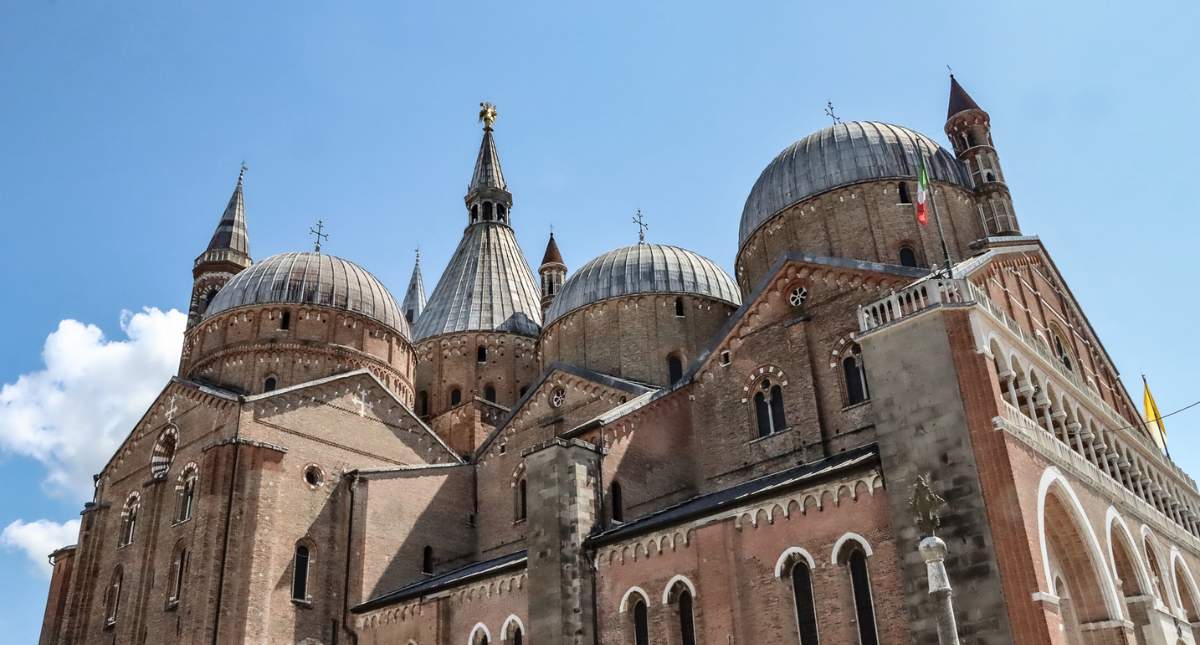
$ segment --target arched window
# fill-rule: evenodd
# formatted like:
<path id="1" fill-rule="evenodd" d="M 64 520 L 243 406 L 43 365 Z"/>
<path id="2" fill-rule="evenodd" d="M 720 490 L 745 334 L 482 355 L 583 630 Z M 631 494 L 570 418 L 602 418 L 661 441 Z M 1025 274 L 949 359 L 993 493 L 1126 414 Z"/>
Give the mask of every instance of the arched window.
<path id="1" fill-rule="evenodd" d="M 693 603 L 692 593 L 686 589 L 680 592 L 676 602 L 679 616 L 679 629 L 681 645 L 696 645 Z"/>
<path id="2" fill-rule="evenodd" d="M 514 504 L 514 515 L 515 521 L 524 521 L 527 517 L 527 481 L 523 476 L 516 485 Z"/>
<path id="3" fill-rule="evenodd" d="M 847 559 L 850 574 L 859 634 L 860 645 L 878 645 L 878 640 L 867 563 L 867 556 L 861 548 L 855 547 L 850 553 Z"/>
<path id="4" fill-rule="evenodd" d="M 911 204 L 911 200 L 908 187 L 905 182 L 898 183 L 899 203 L 902 204 Z"/>
<path id="5" fill-rule="evenodd" d="M 182 596 L 186 567 L 188 560 L 188 551 L 181 547 L 177 549 L 172 561 L 167 602 L 168 606 L 173 606 L 178 604 Z"/>
<path id="6" fill-rule="evenodd" d="M 498 204 L 496 207 L 497 215 L 497 219 L 502 222 L 506 221 L 505 220 L 506 209 L 504 205 Z"/>
<path id="7" fill-rule="evenodd" d="M 477 362 L 481 363 L 485 363 L 487 360 L 487 350 L 486 346 L 480 345 L 477 349 Z"/>
<path id="8" fill-rule="evenodd" d="M 478 221 L 479 212 L 478 209 L 478 204 L 472 204 L 470 212 L 471 222 L 474 223 Z"/>
<path id="9" fill-rule="evenodd" d="M 458 405 L 461 401 L 462 397 L 461 392 L 457 387 L 451 391 L 450 396 L 450 405 L 453 406 Z"/>
<path id="10" fill-rule="evenodd" d="M 218 290 L 216 289 L 211 289 L 203 295 L 199 309 L 199 313 L 202 314 L 206 312 Z"/>
<path id="11" fill-rule="evenodd" d="M 426 416 L 428 413 L 428 391 L 422 390 L 417 393 L 417 414 L 420 416 Z"/>
<path id="12" fill-rule="evenodd" d="M 649 645 L 649 629 L 647 604 L 640 596 L 635 602 L 632 609 L 632 616 L 634 635 L 634 645 Z"/>
<path id="13" fill-rule="evenodd" d="M 484 202 L 483 207 L 483 217 L 484 221 L 491 221 L 493 218 L 493 204 L 490 202 Z"/>
<path id="14" fill-rule="evenodd" d="M 290 327 L 290 311 L 283 311 L 280 318 L 279 327 L 280 330 L 288 330 Z"/>
<path id="15" fill-rule="evenodd" d="M 519 397 L 524 397 L 527 392 L 528 392 L 528 387 L 530 386 L 525 385 L 521 385 L 523 386 L 520 386 L 518 391 L 519 393 Z"/>
<path id="16" fill-rule="evenodd" d="M 613 481 L 610 487 L 611 513 L 612 520 L 619 522 L 624 522 L 623 503 L 623 493 L 622 488 L 619 482 Z"/>
<path id="17" fill-rule="evenodd" d="M 414 311 L 411 307 L 405 311 L 405 318 L 407 322 L 411 325 L 414 321 Z"/>
<path id="18" fill-rule="evenodd" d="M 140 508 L 140 497 L 135 493 L 131 493 L 126 502 L 122 512 L 122 521 L 121 530 L 118 541 L 118 546 L 125 546 L 133 543 L 136 532 L 137 521 Z"/>
<path id="19" fill-rule="evenodd" d="M 264 380 L 263 391 L 266 392 L 270 392 L 276 389 L 277 385 L 277 378 L 273 375 L 268 377 Z"/>
<path id="20" fill-rule="evenodd" d="M 178 436 L 176 427 L 172 423 L 160 434 L 152 450 L 150 467 L 152 478 L 156 480 L 165 479 L 175 456 L 178 443 Z"/>
<path id="21" fill-rule="evenodd" d="M 433 553 L 433 547 L 427 544 L 423 549 L 422 558 L 422 573 L 428 575 L 433 573 L 434 566 Z"/>
<path id="22" fill-rule="evenodd" d="M 1073 360 L 1071 355 L 1069 342 L 1064 339 L 1064 335 L 1056 328 L 1051 328 L 1051 333 L 1053 349 L 1055 355 L 1062 364 L 1069 370 L 1073 370 Z"/>
<path id="23" fill-rule="evenodd" d="M 310 552 L 308 547 L 299 543 L 295 548 L 293 564 L 292 600 L 306 603 L 311 601 L 308 592 L 308 586 L 310 574 Z"/>
<path id="24" fill-rule="evenodd" d="M 755 413 L 759 437 L 765 437 L 786 429 L 786 424 L 781 387 L 768 379 L 764 379 L 759 383 L 758 390 L 754 397 Z"/>
<path id="25" fill-rule="evenodd" d="M 677 296 L 674 301 L 675 313 L 675 317 L 685 317 L 685 312 L 684 305 L 682 299 Z"/>
<path id="26" fill-rule="evenodd" d="M 900 246 L 899 253 L 899 259 L 901 266 L 912 267 L 918 267 L 919 265 L 916 253 L 914 249 L 908 245 Z"/>
<path id="27" fill-rule="evenodd" d="M 672 386 L 679 381 L 683 375 L 683 368 L 681 358 L 676 354 L 672 354 L 667 357 L 669 382 Z"/>
<path id="28" fill-rule="evenodd" d="M 858 347 L 854 346 L 842 361 L 842 365 L 847 405 L 852 405 L 866 401 L 870 397 L 861 355 Z"/>
<path id="29" fill-rule="evenodd" d="M 807 562 L 798 558 L 792 567 L 790 577 L 795 607 L 800 645 L 818 645 L 817 620 L 811 578 L 811 571 Z"/>
<path id="30" fill-rule="evenodd" d="M 123 578 L 123 572 L 119 566 L 114 571 L 108 587 L 105 593 L 105 624 L 109 626 L 116 624 L 118 618 Z"/>
<path id="31" fill-rule="evenodd" d="M 496 391 L 494 385 L 489 384 L 484 387 L 484 396 L 485 400 L 492 403 L 496 403 Z"/>
<path id="32" fill-rule="evenodd" d="M 196 485 L 198 476 L 195 464 L 190 464 L 184 468 L 180 476 L 177 488 L 176 522 L 183 522 L 191 519 L 193 511 Z"/>

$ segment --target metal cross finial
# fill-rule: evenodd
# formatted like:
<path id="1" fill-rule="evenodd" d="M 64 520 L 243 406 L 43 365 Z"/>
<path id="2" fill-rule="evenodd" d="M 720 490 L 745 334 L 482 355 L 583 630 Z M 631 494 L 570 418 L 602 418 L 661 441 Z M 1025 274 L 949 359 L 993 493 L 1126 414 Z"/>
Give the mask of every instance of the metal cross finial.
<path id="1" fill-rule="evenodd" d="M 931 484 L 932 475 L 929 473 L 917 476 L 917 481 L 913 484 L 911 493 L 908 503 L 914 514 L 916 522 L 922 536 L 933 536 L 940 525 L 940 508 L 945 505 L 945 500 L 934 491 Z"/>
<path id="2" fill-rule="evenodd" d="M 833 123 L 837 124 L 841 122 L 840 118 L 836 115 L 834 110 L 834 106 L 829 99 L 825 108 L 825 114 L 832 119 Z"/>
<path id="3" fill-rule="evenodd" d="M 953 78 L 953 71 L 952 67 L 948 64 L 946 66 L 948 71 L 951 77 L 952 76 Z"/>
<path id="4" fill-rule="evenodd" d="M 494 123 L 498 115 L 496 107 L 493 103 L 487 102 L 480 102 L 479 122 L 484 123 L 484 130 L 491 130 Z"/>
<path id="5" fill-rule="evenodd" d="M 644 219 L 641 210 L 637 209 L 635 217 L 631 220 L 638 226 L 639 232 L 639 244 L 645 244 L 645 231 L 649 228 Z"/>
<path id="6" fill-rule="evenodd" d="M 329 235 L 323 232 L 323 220 L 318 220 L 315 228 L 310 228 L 310 234 L 314 235 L 315 245 L 315 252 L 320 254 L 322 241 L 328 239 Z"/>

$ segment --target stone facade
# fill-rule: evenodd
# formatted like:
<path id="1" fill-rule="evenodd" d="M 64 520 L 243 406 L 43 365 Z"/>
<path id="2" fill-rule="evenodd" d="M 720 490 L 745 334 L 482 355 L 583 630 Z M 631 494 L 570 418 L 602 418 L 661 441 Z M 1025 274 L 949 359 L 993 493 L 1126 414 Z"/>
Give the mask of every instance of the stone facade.
<path id="1" fill-rule="evenodd" d="M 826 148 L 819 159 L 788 159 L 798 169 L 833 163 L 853 181 L 795 176 L 784 186 L 764 172 L 747 205 L 791 200 L 745 229 L 733 281 L 698 255 L 654 245 L 621 248 L 597 259 L 628 258 L 619 280 L 606 269 L 569 275 L 556 243 L 548 245 L 540 290 L 512 235 L 512 205 L 493 137 L 494 106 L 484 106 L 485 133 L 467 199 L 468 229 L 438 291 L 415 321 L 392 321 L 390 294 L 374 293 L 370 311 L 346 298 L 318 302 L 290 277 L 231 310 L 207 310 L 212 285 L 237 280 L 238 266 L 197 270 L 193 313 L 179 369 L 97 478 L 95 498 L 84 506 L 78 544 L 56 551 L 41 643 L 517 644 L 933 644 L 938 636 L 909 490 L 922 474 L 946 501 L 939 520 L 963 643 L 1192 645 L 1200 628 L 1200 499 L 1194 482 L 1153 443 L 1115 367 L 1040 241 L 1020 235 L 984 111 L 954 82 L 946 130 L 955 153 L 905 147 L 925 140 L 897 126 L 848 150 Z M 943 260 L 936 225 L 915 222 L 917 153 L 948 163 L 931 188 L 954 268 L 952 276 L 925 268 Z M 218 258 L 247 253 L 244 236 L 217 235 L 202 257 Z M 244 229 L 241 181 L 217 231 Z M 405 302 L 425 302 L 416 270 Z M 494 290 L 505 275 L 515 276 L 511 293 Z"/>

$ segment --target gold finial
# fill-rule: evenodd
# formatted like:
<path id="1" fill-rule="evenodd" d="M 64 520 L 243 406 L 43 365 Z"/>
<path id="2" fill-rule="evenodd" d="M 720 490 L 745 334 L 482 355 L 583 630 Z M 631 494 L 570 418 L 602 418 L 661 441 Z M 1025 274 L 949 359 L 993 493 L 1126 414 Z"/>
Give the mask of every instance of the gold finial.
<path id="1" fill-rule="evenodd" d="M 489 102 L 481 102 L 480 104 L 479 121 L 484 123 L 484 130 L 491 130 L 494 123 L 498 115 L 497 110 L 495 105 Z"/>

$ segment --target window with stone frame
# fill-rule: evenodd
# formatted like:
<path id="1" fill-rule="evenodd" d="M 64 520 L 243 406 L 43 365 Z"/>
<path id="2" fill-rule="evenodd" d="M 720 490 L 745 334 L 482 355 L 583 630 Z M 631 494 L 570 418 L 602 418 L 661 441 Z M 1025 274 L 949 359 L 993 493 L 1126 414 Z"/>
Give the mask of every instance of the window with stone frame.
<path id="1" fill-rule="evenodd" d="M 645 599 L 639 595 L 634 602 L 631 612 L 634 640 L 634 645 L 649 645 L 649 631 L 648 608 Z"/>
<path id="2" fill-rule="evenodd" d="M 856 621 L 858 629 L 860 645 L 875 645 L 879 644 L 870 580 L 867 555 L 860 545 L 855 544 L 849 547 L 844 559 L 844 564 L 848 569 L 852 591 Z"/>
<path id="3" fill-rule="evenodd" d="M 846 406 L 852 406 L 866 401 L 870 398 L 869 391 L 861 349 L 857 344 L 852 344 L 841 362 L 841 374 L 844 396 L 844 402 Z"/>
<path id="4" fill-rule="evenodd" d="M 198 478 L 198 467 L 193 463 L 189 463 L 184 468 L 180 475 L 176 488 L 176 510 L 175 519 L 176 523 L 186 521 L 192 518 L 195 501 L 196 486 Z"/>
<path id="5" fill-rule="evenodd" d="M 796 557 L 787 576 L 792 592 L 800 645 L 818 645 L 819 640 L 818 636 L 817 617 L 812 584 L 811 569 L 807 561 L 802 558 Z"/>
<path id="6" fill-rule="evenodd" d="M 118 619 L 123 581 L 123 571 L 119 565 L 114 571 L 111 577 L 105 593 L 105 624 L 110 627 L 116 624 Z"/>
<path id="7" fill-rule="evenodd" d="M 169 580 L 167 603 L 168 608 L 177 606 L 181 599 L 183 594 L 185 577 L 189 556 L 187 549 L 180 545 L 178 545 L 173 555 Z"/>
<path id="8" fill-rule="evenodd" d="M 122 522 L 118 539 L 118 547 L 123 547 L 133 543 L 135 538 L 139 511 L 140 511 L 140 496 L 135 492 L 128 496 L 121 513 Z"/>
<path id="9" fill-rule="evenodd" d="M 312 601 L 309 592 L 309 584 L 312 574 L 312 565 L 310 548 L 306 544 L 300 543 L 295 546 L 293 562 L 291 599 L 295 602 L 308 604 Z"/>
<path id="10" fill-rule="evenodd" d="M 514 521 L 521 522 L 527 519 L 528 502 L 527 495 L 527 482 L 526 478 L 522 476 L 519 480 L 514 488 Z"/>
<path id="11" fill-rule="evenodd" d="M 1050 342 L 1052 351 L 1061 364 L 1069 370 L 1074 371 L 1076 363 L 1074 357 L 1068 337 L 1058 325 L 1051 324 L 1049 329 L 1051 340 Z"/>
<path id="12" fill-rule="evenodd" d="M 754 411 L 757 433 L 760 438 L 769 436 L 787 429 L 782 390 L 781 384 L 768 377 L 758 381 L 753 398 L 754 406 Z"/>

